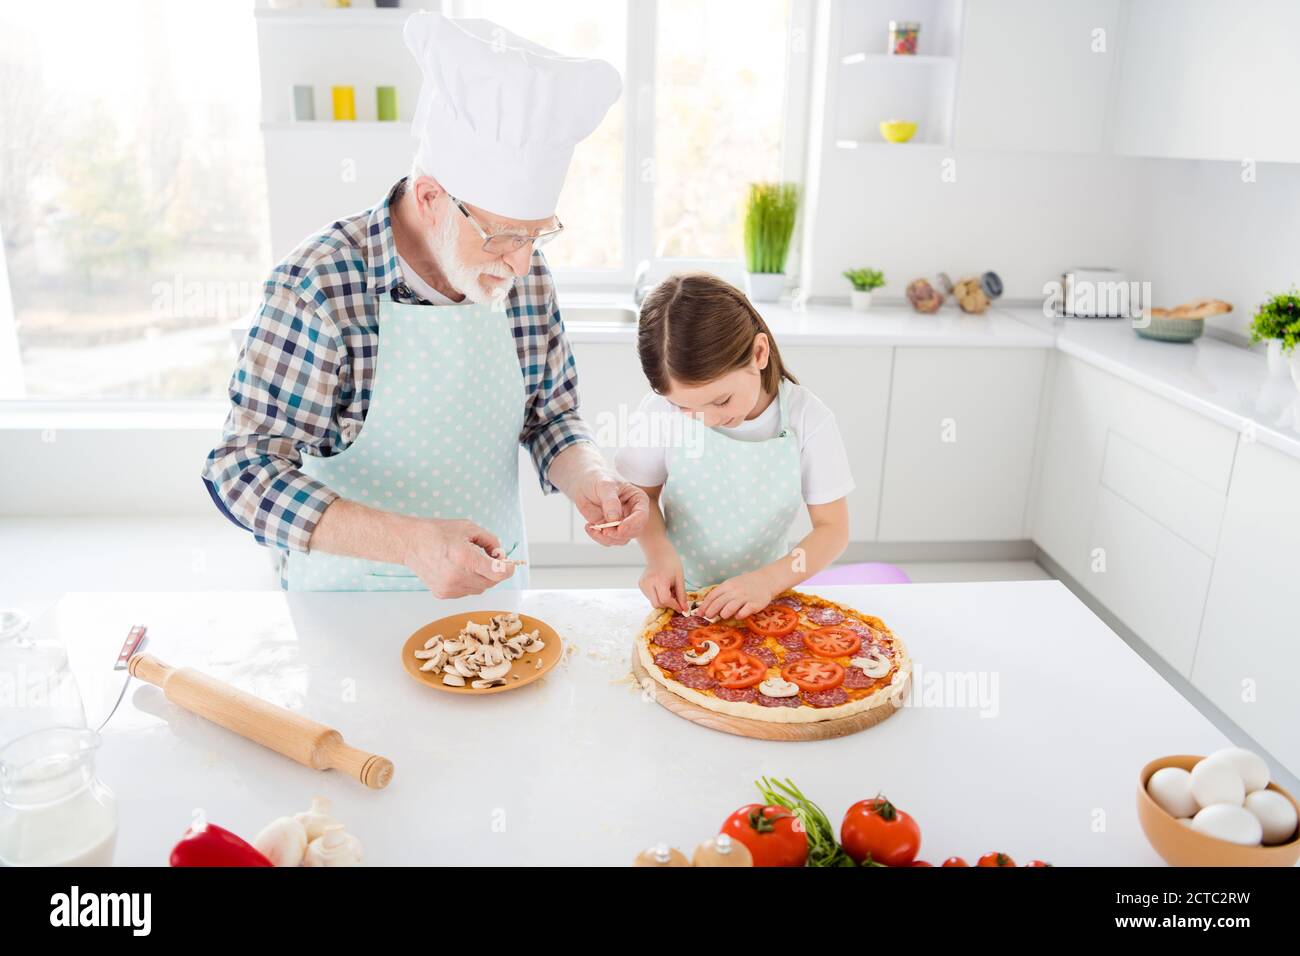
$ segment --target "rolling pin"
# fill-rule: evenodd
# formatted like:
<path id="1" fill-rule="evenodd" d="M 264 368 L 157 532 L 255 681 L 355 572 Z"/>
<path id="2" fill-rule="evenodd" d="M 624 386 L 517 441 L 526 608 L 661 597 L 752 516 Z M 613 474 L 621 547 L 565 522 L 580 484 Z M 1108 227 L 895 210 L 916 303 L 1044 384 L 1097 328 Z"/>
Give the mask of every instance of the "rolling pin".
<path id="1" fill-rule="evenodd" d="M 356 778 L 370 788 L 381 789 L 389 785 L 394 769 L 389 759 L 347 745 L 338 731 L 242 691 L 191 668 L 173 668 L 149 654 L 137 654 L 130 659 L 129 674 L 160 688 L 172 703 L 311 768 L 319 770 L 336 769 Z"/>

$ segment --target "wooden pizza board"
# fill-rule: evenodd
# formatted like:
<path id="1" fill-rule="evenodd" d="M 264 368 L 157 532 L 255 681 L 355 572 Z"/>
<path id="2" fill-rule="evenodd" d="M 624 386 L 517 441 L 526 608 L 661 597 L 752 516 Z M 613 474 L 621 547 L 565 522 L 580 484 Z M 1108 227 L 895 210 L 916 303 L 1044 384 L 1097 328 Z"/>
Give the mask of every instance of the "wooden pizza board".
<path id="1" fill-rule="evenodd" d="M 731 716 L 713 711 L 695 704 L 676 694 L 647 674 L 634 648 L 632 656 L 632 671 L 638 683 L 643 687 L 650 681 L 657 702 L 675 714 L 712 730 L 751 738 L 781 741 L 815 740 L 837 738 L 869 728 L 889 718 L 900 708 L 890 704 L 876 707 L 862 713 L 847 717 L 804 723 L 775 723 Z M 905 697 L 908 689 L 904 686 L 899 699 Z"/>

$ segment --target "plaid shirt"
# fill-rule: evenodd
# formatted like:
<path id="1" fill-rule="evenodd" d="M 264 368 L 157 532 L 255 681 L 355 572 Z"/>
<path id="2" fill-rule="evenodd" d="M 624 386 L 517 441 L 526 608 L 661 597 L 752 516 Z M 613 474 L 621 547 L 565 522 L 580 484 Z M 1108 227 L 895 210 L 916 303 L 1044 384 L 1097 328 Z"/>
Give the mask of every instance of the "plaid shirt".
<path id="1" fill-rule="evenodd" d="M 399 302 L 424 303 L 401 279 L 389 210 L 404 188 L 403 178 L 376 208 L 333 224 L 326 232 L 305 242 L 274 269 L 264 288 L 264 300 L 240 353 L 229 388 L 231 404 L 222 441 L 207 457 L 202 476 L 215 503 L 234 521 L 252 532 L 260 543 L 304 552 L 321 514 L 339 495 L 299 470 L 304 453 L 327 458 L 347 448 L 360 432 L 371 396 L 380 339 L 379 308 L 383 295 Z M 552 276 L 540 251 L 534 251 L 528 274 L 516 280 L 506 302 L 529 402 L 519 443 L 528 446 L 545 494 L 558 490 L 546 479 L 550 463 L 561 449 L 574 442 L 593 440 L 579 415 L 576 370 L 556 301 Z"/>

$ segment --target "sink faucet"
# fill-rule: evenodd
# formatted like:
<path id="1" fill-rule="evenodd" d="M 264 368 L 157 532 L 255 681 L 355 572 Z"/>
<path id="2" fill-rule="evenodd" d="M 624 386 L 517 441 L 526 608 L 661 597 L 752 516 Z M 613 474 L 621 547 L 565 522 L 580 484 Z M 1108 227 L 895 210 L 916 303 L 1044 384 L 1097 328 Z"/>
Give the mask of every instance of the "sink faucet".
<path id="1" fill-rule="evenodd" d="M 643 260 L 638 263 L 634 274 L 633 299 L 636 306 L 640 308 L 652 284 L 647 281 L 650 269 L 650 261 Z"/>

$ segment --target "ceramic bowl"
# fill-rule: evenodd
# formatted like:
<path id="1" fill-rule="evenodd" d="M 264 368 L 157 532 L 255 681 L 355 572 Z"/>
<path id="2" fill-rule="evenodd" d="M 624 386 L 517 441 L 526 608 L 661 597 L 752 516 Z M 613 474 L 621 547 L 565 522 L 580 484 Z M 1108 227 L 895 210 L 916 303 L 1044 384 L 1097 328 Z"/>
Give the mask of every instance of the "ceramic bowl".
<path id="1" fill-rule="evenodd" d="M 896 120 L 886 120 L 879 123 L 879 129 L 883 138 L 890 143 L 904 143 L 909 141 L 914 135 L 917 129 L 917 123 L 912 121 Z"/>
<path id="2" fill-rule="evenodd" d="M 1223 841 L 1191 829 L 1161 808 L 1147 792 L 1147 782 L 1157 770 L 1167 767 L 1176 767 L 1189 771 L 1202 757 L 1190 755 L 1172 755 L 1153 760 L 1142 769 L 1139 779 L 1137 805 L 1139 821 L 1144 833 L 1154 849 L 1170 866 L 1189 867 L 1233 867 L 1294 866 L 1300 858 L 1300 830 L 1287 843 L 1265 846 L 1246 846 Z M 1279 792 L 1295 806 L 1295 798 L 1275 783 L 1270 783 L 1268 789 Z"/>

